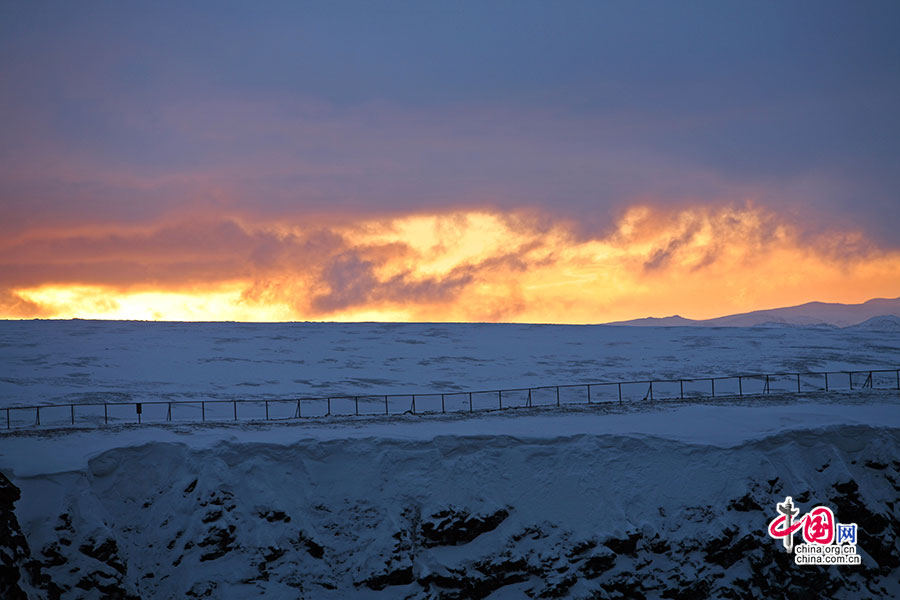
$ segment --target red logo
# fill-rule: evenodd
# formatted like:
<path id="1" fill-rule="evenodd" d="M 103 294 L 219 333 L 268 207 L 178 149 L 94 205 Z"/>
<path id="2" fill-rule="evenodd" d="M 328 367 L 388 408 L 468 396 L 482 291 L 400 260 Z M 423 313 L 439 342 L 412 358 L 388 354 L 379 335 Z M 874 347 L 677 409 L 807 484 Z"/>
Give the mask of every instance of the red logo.
<path id="1" fill-rule="evenodd" d="M 831 544 L 834 540 L 835 528 L 834 514 L 830 508 L 820 506 L 812 509 L 806 516 L 806 521 L 803 531 L 803 536 L 807 543 L 813 543 L 825 545 Z"/>
<path id="2" fill-rule="evenodd" d="M 777 539 L 784 538 L 785 546 L 790 552 L 793 542 L 793 535 L 802 528 L 803 539 L 808 543 L 826 545 L 832 544 L 835 538 L 835 520 L 833 512 L 830 508 L 822 506 L 815 507 L 808 513 L 797 518 L 800 512 L 794 506 L 790 497 L 787 497 L 784 503 L 778 504 L 778 512 L 781 514 L 770 522 L 768 532 L 771 537 Z"/>

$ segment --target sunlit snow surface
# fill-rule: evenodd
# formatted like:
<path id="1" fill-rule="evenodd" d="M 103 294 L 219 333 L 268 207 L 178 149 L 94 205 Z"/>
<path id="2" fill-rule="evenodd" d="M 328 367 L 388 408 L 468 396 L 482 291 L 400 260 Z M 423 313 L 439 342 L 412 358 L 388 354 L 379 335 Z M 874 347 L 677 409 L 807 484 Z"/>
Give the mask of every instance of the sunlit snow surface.
<path id="1" fill-rule="evenodd" d="M 894 368 L 900 364 L 900 334 L 896 331 L 814 328 L 648 328 L 599 326 L 480 324 L 359 324 L 291 323 L 285 324 L 105 322 L 101 321 L 0 321 L 0 406 L 71 402 L 273 398 L 308 396 L 423 393 L 523 387 L 599 381 L 721 375 L 762 372 Z"/>
<path id="2" fill-rule="evenodd" d="M 606 403 L 476 413 L 315 418 L 302 421 L 193 423 L 25 428 L 0 433 L 0 470 L 22 494 L 3 522 L 19 526 L 31 549 L 1 547 L 28 598 L 47 598 L 54 585 L 67 598 L 383 598 L 449 599 L 731 597 L 894 598 L 900 596 L 900 502 L 900 397 L 896 390 L 856 390 L 709 400 Z M 735 328 L 709 329 L 488 325 L 178 324 L 79 322 L 2 322 L 3 400 L 8 404 L 291 397 L 298 395 L 405 393 L 755 372 L 894 368 L 900 360 L 900 337 L 896 332 L 801 328 Z M 787 494 L 805 511 L 820 503 L 834 509 L 839 521 L 859 523 L 861 567 L 798 567 L 764 529 Z"/>

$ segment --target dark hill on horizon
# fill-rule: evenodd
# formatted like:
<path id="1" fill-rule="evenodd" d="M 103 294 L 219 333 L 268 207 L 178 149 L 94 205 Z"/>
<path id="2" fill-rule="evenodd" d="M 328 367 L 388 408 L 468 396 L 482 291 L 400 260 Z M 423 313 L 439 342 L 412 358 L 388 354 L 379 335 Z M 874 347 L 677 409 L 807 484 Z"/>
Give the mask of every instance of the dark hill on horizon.
<path id="1" fill-rule="evenodd" d="M 687 319 L 678 315 L 660 318 L 652 317 L 607 323 L 608 325 L 649 326 L 743 327 L 768 325 L 775 326 L 817 326 L 849 327 L 878 318 L 885 318 L 875 322 L 882 323 L 894 322 L 891 318 L 900 319 L 900 298 L 890 299 L 877 298 L 858 304 L 811 302 L 795 306 L 761 310 L 702 320 Z"/>

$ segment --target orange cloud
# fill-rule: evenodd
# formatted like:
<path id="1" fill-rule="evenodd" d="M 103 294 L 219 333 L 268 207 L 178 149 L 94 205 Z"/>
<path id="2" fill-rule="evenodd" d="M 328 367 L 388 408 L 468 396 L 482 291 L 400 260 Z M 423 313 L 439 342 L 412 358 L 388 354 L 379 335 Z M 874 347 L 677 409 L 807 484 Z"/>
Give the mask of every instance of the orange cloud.
<path id="1" fill-rule="evenodd" d="M 572 224 L 537 213 L 478 210 L 368 218 L 320 227 L 290 222 L 258 222 L 236 219 L 216 221 L 197 219 L 139 228 L 109 227 L 70 232 L 35 232 L 2 245 L 0 317 L 83 318 L 276 321 L 291 320 L 492 321 L 587 323 L 678 313 L 695 319 L 814 300 L 858 302 L 875 296 L 900 296 L 900 252 L 873 249 L 859 233 L 810 232 L 752 204 L 723 207 L 698 206 L 667 210 L 649 205 L 633 205 L 608 229 L 592 238 Z"/>

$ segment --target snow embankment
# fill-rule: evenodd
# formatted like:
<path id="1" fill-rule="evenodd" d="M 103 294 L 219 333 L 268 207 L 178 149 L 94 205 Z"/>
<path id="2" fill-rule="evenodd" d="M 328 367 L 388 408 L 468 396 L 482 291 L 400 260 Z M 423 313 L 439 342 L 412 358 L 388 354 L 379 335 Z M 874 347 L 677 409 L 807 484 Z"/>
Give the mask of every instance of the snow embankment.
<path id="1" fill-rule="evenodd" d="M 684 406 L 618 414 L 551 412 L 482 415 L 476 418 L 417 418 L 230 427 L 156 427 L 7 435 L 0 442 L 0 469 L 11 481 L 0 486 L 0 507 L 5 525 L 24 534 L 13 549 L 0 550 L 6 565 L 3 584 L 36 598 L 75 595 L 86 598 L 165 597 L 433 598 L 612 597 L 792 597 L 801 592 L 848 598 L 900 596 L 900 460 L 900 412 L 895 398 L 874 404 L 814 404 L 774 406 Z M 765 529 L 787 494 L 805 511 L 819 503 L 833 508 L 839 521 L 858 523 L 861 567 L 798 567 Z"/>

